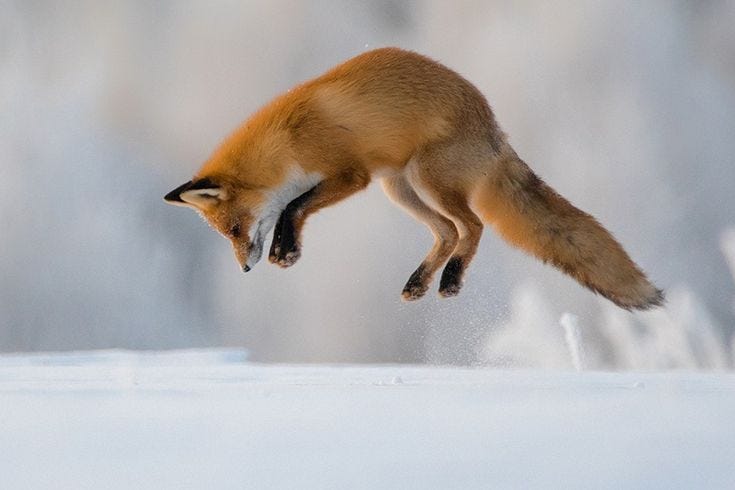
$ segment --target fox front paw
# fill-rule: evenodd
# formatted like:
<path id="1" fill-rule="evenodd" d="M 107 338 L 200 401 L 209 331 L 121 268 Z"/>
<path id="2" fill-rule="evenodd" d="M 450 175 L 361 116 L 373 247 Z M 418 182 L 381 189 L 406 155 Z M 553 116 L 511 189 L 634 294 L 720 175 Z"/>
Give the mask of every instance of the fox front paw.
<path id="1" fill-rule="evenodd" d="M 277 253 L 271 261 L 277 265 L 283 268 L 287 268 L 293 265 L 298 261 L 301 256 L 300 246 L 296 244 L 290 250 L 286 252 L 282 249 L 278 249 Z"/>
<path id="2" fill-rule="evenodd" d="M 271 248 L 269 254 L 268 259 L 270 263 L 277 264 L 279 255 L 280 255 L 280 246 L 275 244 L 275 241 Z"/>

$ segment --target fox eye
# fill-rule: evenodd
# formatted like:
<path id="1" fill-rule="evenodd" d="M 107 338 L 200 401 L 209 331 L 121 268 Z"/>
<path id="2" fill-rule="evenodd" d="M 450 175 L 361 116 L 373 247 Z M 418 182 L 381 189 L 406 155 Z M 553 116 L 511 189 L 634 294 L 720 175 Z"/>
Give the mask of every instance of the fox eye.
<path id="1" fill-rule="evenodd" d="M 229 231 L 229 235 L 234 238 L 239 238 L 241 231 L 240 224 L 236 224 L 231 227 Z"/>

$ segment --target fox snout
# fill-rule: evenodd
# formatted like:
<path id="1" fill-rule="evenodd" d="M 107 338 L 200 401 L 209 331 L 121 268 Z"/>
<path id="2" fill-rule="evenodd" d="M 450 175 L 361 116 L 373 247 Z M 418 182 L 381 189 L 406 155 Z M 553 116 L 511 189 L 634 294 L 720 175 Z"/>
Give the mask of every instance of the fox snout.
<path id="1" fill-rule="evenodd" d="M 252 236 L 230 237 L 235 256 L 243 272 L 249 272 L 259 262 L 263 255 L 263 251 L 266 234 L 258 222 L 251 232 Z"/>
<path id="2" fill-rule="evenodd" d="M 253 245 L 249 239 L 245 237 L 241 238 L 230 238 L 233 248 L 235 257 L 243 272 L 250 272 L 257 261 L 257 250 L 253 250 Z"/>

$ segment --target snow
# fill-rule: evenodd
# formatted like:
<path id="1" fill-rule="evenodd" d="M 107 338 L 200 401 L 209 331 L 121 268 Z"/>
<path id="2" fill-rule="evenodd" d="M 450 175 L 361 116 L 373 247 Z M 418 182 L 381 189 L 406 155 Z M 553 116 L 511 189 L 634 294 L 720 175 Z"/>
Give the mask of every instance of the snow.
<path id="1" fill-rule="evenodd" d="M 200 351 L 161 353 L 103 352 L 0 357 L 0 477 L 2 488 L 42 489 L 355 488 L 646 488 L 731 488 L 735 478 L 735 423 L 735 375 L 720 373 L 617 373 L 384 365 L 263 365 L 245 362 L 245 351 Z"/>

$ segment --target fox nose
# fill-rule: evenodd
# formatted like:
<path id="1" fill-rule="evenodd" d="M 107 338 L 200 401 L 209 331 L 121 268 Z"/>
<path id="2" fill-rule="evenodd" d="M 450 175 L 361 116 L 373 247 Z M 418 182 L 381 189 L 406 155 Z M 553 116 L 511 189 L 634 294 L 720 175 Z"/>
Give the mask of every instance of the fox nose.
<path id="1" fill-rule="evenodd" d="M 252 269 L 246 264 L 247 265 L 243 266 L 242 271 L 246 273 L 250 271 Z"/>

